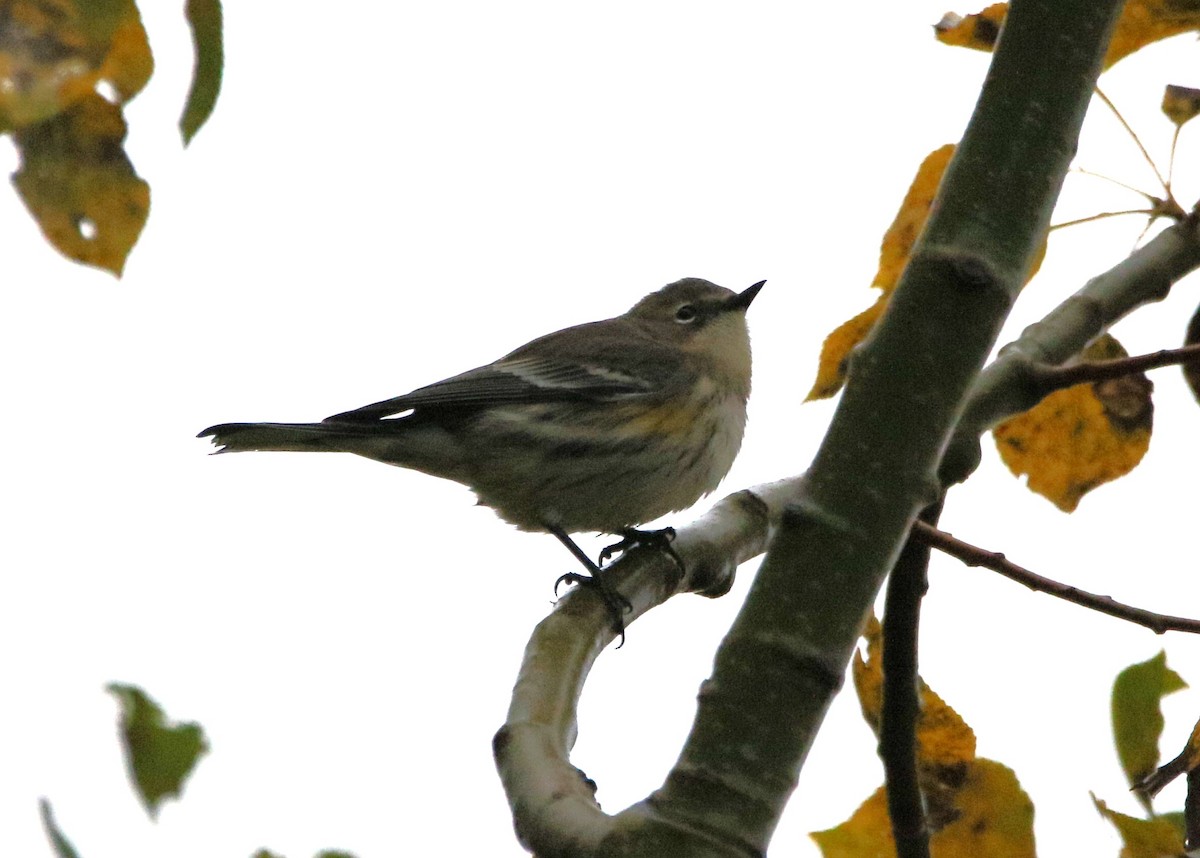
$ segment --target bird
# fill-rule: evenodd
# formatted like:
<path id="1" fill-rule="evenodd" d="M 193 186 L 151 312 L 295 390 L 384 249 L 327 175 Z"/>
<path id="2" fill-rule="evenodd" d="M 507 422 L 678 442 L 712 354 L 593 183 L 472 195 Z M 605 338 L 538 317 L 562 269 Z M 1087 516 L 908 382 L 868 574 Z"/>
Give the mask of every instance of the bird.
<path id="1" fill-rule="evenodd" d="M 558 580 L 597 586 L 613 618 L 614 629 L 624 634 L 622 615 L 630 604 L 605 582 L 600 570 L 569 535 L 595 531 L 624 537 L 601 553 L 600 565 L 614 552 L 657 541 L 678 561 L 668 543 L 674 531 L 640 531 L 636 526 L 689 507 L 715 489 L 729 471 L 742 444 L 751 384 L 751 354 L 746 311 L 766 281 L 736 292 L 699 278 L 683 278 L 645 296 L 623 315 L 562 329 L 535 339 L 493 362 L 398 396 L 334 415 L 315 423 L 222 423 L 205 428 L 197 437 L 211 438 L 219 453 L 254 451 L 346 452 L 461 483 L 474 491 L 479 502 L 522 531 L 549 532 L 567 547 L 589 574 L 568 573 Z"/>

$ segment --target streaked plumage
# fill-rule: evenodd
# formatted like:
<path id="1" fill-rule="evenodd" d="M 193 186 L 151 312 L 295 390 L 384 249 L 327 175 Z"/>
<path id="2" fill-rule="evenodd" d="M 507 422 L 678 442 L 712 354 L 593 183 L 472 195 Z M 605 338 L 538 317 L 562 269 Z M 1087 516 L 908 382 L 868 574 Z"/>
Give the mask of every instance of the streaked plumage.
<path id="1" fill-rule="evenodd" d="M 477 493 L 479 500 L 520 529 L 615 532 L 687 507 L 716 488 L 731 466 L 741 444 L 750 389 L 750 352 L 744 312 L 762 283 L 739 294 L 694 277 L 671 284 L 645 298 L 620 317 L 563 329 L 532 341 L 495 362 L 396 397 L 329 417 L 319 423 L 229 423 L 202 431 L 227 452 L 258 450 L 348 452 L 464 483 Z"/>

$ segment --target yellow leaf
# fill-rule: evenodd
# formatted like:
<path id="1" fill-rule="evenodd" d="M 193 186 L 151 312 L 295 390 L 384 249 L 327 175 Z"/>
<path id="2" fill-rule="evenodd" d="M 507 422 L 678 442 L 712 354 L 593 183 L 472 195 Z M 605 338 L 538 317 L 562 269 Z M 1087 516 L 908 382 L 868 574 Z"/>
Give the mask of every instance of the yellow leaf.
<path id="1" fill-rule="evenodd" d="M 922 681 L 920 681 L 921 711 L 917 727 L 917 748 L 918 764 L 922 769 L 922 776 L 937 776 L 929 769 L 956 766 L 975 758 L 975 737 L 973 732 L 957 713 Z M 864 632 L 867 643 L 867 655 L 855 654 L 852 665 L 852 676 L 865 719 L 874 731 L 878 733 L 882 703 L 882 630 L 878 621 L 871 617 Z"/>
<path id="2" fill-rule="evenodd" d="M 824 858 L 892 858 L 896 853 L 888 815 L 885 789 L 881 787 L 861 805 L 847 821 L 829 830 L 814 832 L 810 835 L 819 847 Z"/>
<path id="3" fill-rule="evenodd" d="M 878 269 L 871 286 L 882 291 L 875 304 L 836 328 L 824 341 L 818 363 L 817 376 L 804 401 L 810 401 L 832 397 L 844 386 L 850 351 L 864 340 L 882 315 L 911 255 L 914 246 L 924 227 L 944 173 L 956 148 L 952 143 L 932 151 L 921 163 L 900 208 L 882 240 Z M 1040 266 L 1046 251 L 1044 240 L 1027 276 L 1031 279 Z"/>
<path id="4" fill-rule="evenodd" d="M 1110 810 L 1104 802 L 1093 795 L 1092 799 L 1099 813 L 1116 827 L 1123 841 L 1120 858 L 1175 858 L 1184 854 L 1184 844 L 1182 835 L 1178 828 L 1167 819 L 1161 816 L 1148 819 L 1142 819 Z"/>
<path id="5" fill-rule="evenodd" d="M 1032 827 L 1035 809 L 1010 769 L 991 760 L 977 759 L 966 766 L 965 773 L 953 796 L 954 820 L 930 835 L 930 858 L 1035 858 L 1035 846 Z M 881 787 L 845 822 L 835 828 L 811 834 L 826 858 L 893 858 L 895 850 L 886 804 L 886 791 Z"/>
<path id="6" fill-rule="evenodd" d="M 1200 3 L 1196 0 L 1128 0 L 1118 21 L 1104 61 L 1104 67 L 1109 68 L 1121 59 L 1150 44 L 1163 39 L 1200 29 Z"/>
<path id="7" fill-rule="evenodd" d="M 1164 114 L 1176 125 L 1180 127 L 1200 113 L 1200 89 L 1191 88 L 1175 85 L 1166 85 L 1161 108 Z"/>
<path id="8" fill-rule="evenodd" d="M 22 157 L 21 168 L 12 176 L 17 189 L 49 241 L 70 258 L 120 274 L 126 258 L 146 221 L 149 207 L 149 186 L 137 176 L 122 147 L 127 128 L 119 108 L 93 93 L 53 119 L 19 130 L 14 136 Z"/>
<path id="9" fill-rule="evenodd" d="M 844 384 L 847 369 L 846 362 L 850 351 L 866 337 L 888 304 L 888 295 L 881 295 L 871 307 L 836 328 L 824 341 L 818 363 L 817 378 L 806 397 L 806 401 L 828 398 L 836 394 Z"/>
<path id="10" fill-rule="evenodd" d="M 1007 13 L 1008 3 L 997 3 L 987 7 L 980 12 L 962 16 L 948 12 L 939 23 L 935 25 L 935 37 L 944 44 L 986 51 L 992 51 Z"/>
<path id="11" fill-rule="evenodd" d="M 153 60 L 134 0 L 9 0 L 0 4 L 3 36 L 0 40 L 0 128 L 21 128 L 51 119 L 93 93 L 100 82 L 108 82 L 121 102 L 132 98 L 145 84 L 153 70 Z"/>
<path id="12" fill-rule="evenodd" d="M 917 760 L 922 792 L 925 800 L 932 858 L 1034 858 L 1033 807 L 1011 770 L 998 763 L 975 757 L 975 734 L 959 715 L 920 680 L 921 710 L 917 726 Z M 811 834 L 826 858 L 891 858 L 895 852 L 884 787 L 879 789 L 845 822 L 835 828 Z M 878 733 L 882 703 L 882 627 L 873 616 L 865 627 L 866 656 L 856 653 L 852 666 L 852 675 L 866 721 Z"/>
<path id="13" fill-rule="evenodd" d="M 1050 394 L 1032 409 L 997 426 L 992 433 L 1003 461 L 1016 476 L 1027 475 L 1027 486 L 1066 512 L 1073 511 L 1085 493 L 1132 470 L 1141 460 L 1149 446 L 1152 422 L 1151 382 L 1141 373 L 1107 381 L 1081 384 Z M 1110 335 L 1103 335 L 1084 351 L 1085 359 L 1103 360 L 1126 356 L 1125 350 Z"/>
<path id="14" fill-rule="evenodd" d="M 1200 0 L 1129 0 L 1119 18 L 1103 64 L 1106 69 L 1125 57 L 1153 42 L 1184 33 L 1200 29 Z M 999 3 L 986 8 L 979 13 L 963 16 L 948 14 L 935 28 L 936 37 L 945 44 L 991 51 L 1007 12 L 1007 3 Z"/>
<path id="15" fill-rule="evenodd" d="M 819 360 L 817 378 L 805 400 L 814 400 L 833 396 L 844 384 L 847 359 L 851 350 L 865 338 L 887 305 L 887 300 L 907 263 L 912 247 L 924 226 L 943 173 L 955 149 L 954 145 L 946 145 L 930 153 L 921 164 L 893 222 L 885 234 L 881 247 L 879 268 L 872 286 L 884 291 L 873 306 L 840 326 L 825 339 Z"/>

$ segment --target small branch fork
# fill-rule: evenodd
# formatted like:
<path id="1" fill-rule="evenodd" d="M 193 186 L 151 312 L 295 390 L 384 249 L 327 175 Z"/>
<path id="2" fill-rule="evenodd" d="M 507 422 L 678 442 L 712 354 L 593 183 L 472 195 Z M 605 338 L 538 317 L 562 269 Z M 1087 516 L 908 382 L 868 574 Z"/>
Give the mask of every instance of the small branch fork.
<path id="1" fill-rule="evenodd" d="M 1161 614 L 1121 603 L 1107 596 L 1099 595 L 1044 577 L 1011 562 L 1001 553 L 988 551 L 957 539 L 948 533 L 919 521 L 914 524 L 911 537 L 958 559 L 968 566 L 979 566 L 989 569 L 1037 591 L 1043 592 L 1101 613 L 1143 626 L 1159 634 L 1172 631 L 1200 634 L 1200 620 Z"/>

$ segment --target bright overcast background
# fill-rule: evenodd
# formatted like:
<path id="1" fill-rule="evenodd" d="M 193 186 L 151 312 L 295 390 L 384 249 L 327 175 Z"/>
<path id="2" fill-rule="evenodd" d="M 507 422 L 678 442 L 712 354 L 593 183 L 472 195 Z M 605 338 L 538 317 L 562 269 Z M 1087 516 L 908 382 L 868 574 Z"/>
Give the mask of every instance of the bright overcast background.
<path id="1" fill-rule="evenodd" d="M 574 563 L 553 538 L 514 532 L 457 485 L 348 456 L 253 454 L 212 458 L 195 433 L 215 421 L 314 420 L 484 364 L 545 331 L 621 313 L 645 293 L 686 275 L 738 289 L 768 279 L 749 316 L 757 362 L 745 449 L 720 493 L 802 471 L 814 453 L 833 406 L 803 403 L 823 335 L 869 303 L 880 239 L 924 154 L 961 136 L 989 57 L 936 44 L 931 30 L 946 0 L 913 3 L 840 4 L 617 2 L 594 8 L 559 3 L 227 4 L 227 72 L 215 116 L 185 153 L 174 129 L 190 75 L 191 49 L 179 2 L 142 4 L 158 68 L 149 88 L 129 107 L 129 153 L 154 194 L 149 222 L 121 280 L 71 264 L 50 249 L 11 190 L 0 192 L 5 271 L 0 346 L 6 376 L 0 661 L 0 855 L 48 855 L 35 804 L 44 794 L 83 858 L 244 858 L 260 846 L 296 858 L 337 846 L 364 858 L 411 854 L 521 856 L 490 753 L 530 629 L 551 608 L 553 580 Z M 1107 698 L 1116 671 L 1167 646 L 1169 664 L 1200 684 L 1200 643 L 1178 634 L 1159 637 L 939 557 L 923 619 L 922 674 L 976 728 L 980 754 L 1013 766 L 1035 804 L 1041 854 L 1116 855 L 1117 839 L 1092 808 L 1088 790 L 1134 814 L 1111 743 Z M 944 526 L 1049 576 L 1163 612 L 1200 615 L 1195 543 L 1199 411 L 1175 368 L 1156 371 L 1156 430 L 1148 457 L 1130 478 L 1095 491 L 1068 517 L 1007 473 L 988 438 L 980 474 L 950 495 Z M 726 598 L 679 597 L 631 626 L 625 648 L 602 654 L 584 691 L 574 762 L 598 782 L 603 808 L 616 812 L 660 785 L 690 728 L 696 692 L 756 570 L 750 562 Z M 872 739 L 850 690 L 836 700 L 772 846 L 773 856 L 815 856 L 808 832 L 840 823 L 882 781 Z M 126 784 L 106 682 L 140 683 L 173 717 L 202 723 L 212 744 L 178 801 L 151 824 Z M 1047 263 L 1019 305 L 1004 340 L 1131 250 L 1145 219 L 1124 217 L 1054 235 Z M 1157 109 L 1164 83 L 1198 86 L 1195 39 L 1181 38 L 1125 60 L 1101 81 L 1165 169 L 1171 127 Z M 1094 105 L 1079 163 L 1155 193 L 1154 177 L 1104 106 Z M 1178 345 L 1200 290 L 1197 277 L 1115 329 L 1132 354 Z M 1139 206 L 1139 197 L 1094 178 L 1069 177 L 1070 216 Z M 1173 757 L 1200 712 L 1200 695 L 1191 689 L 1168 698 L 1165 749 Z M 1176 184 L 1185 207 L 1200 195 L 1200 129 L 1183 135 Z M 1182 807 L 1179 783 L 1163 794 L 1162 810 Z M 18 158 L 3 139 L 0 168 L 11 173 Z"/>

